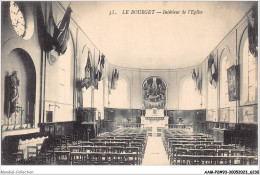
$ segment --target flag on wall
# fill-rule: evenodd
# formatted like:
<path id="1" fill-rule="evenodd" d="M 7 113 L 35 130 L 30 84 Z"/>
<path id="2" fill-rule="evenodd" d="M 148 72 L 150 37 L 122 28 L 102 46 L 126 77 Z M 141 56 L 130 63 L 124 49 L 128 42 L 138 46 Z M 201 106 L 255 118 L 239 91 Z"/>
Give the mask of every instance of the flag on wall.
<path id="1" fill-rule="evenodd" d="M 111 85 L 111 89 L 115 89 L 115 81 L 114 78 L 115 80 L 114 75 L 115 70 L 114 68 L 112 72 Z"/>
<path id="2" fill-rule="evenodd" d="M 38 35 L 39 43 L 43 51 L 44 50 L 46 52 L 51 51 L 53 48 L 53 44 L 54 46 L 55 41 L 52 35 L 47 30 L 47 28 L 51 26 L 47 24 L 49 24 L 50 18 L 48 22 L 46 21 L 44 21 L 44 17 L 43 12 L 41 5 L 41 2 L 35 2 L 35 6 L 37 19 L 37 23 Z M 51 17 L 52 10 L 52 6 L 50 6 L 50 15 Z M 54 22 L 51 22 L 51 24 L 52 26 Z M 53 18 L 50 19 L 53 20 Z"/>
<path id="3" fill-rule="evenodd" d="M 94 76 L 92 80 L 92 84 L 94 88 L 94 89 L 98 89 L 98 78 L 99 74 L 98 70 L 98 66 L 96 67 L 94 67 L 93 70 L 93 76 Z"/>
<path id="4" fill-rule="evenodd" d="M 214 86 L 216 89 L 218 76 L 217 67 L 217 63 L 215 61 L 215 55 L 212 53 L 211 53 L 208 58 L 208 77 L 210 84 Z"/>
<path id="5" fill-rule="evenodd" d="M 199 68 L 194 68 L 192 71 L 192 79 L 193 79 L 195 83 L 195 87 L 197 91 L 201 94 L 202 90 L 202 71 L 201 67 L 197 67 Z"/>
<path id="6" fill-rule="evenodd" d="M 103 75 L 103 72 L 105 64 L 105 57 L 102 53 L 101 58 L 100 65 L 100 69 L 101 79 Z"/>
<path id="7" fill-rule="evenodd" d="M 102 55 L 99 54 L 99 56 L 97 68 L 97 73 L 96 71 L 97 76 L 97 80 L 100 81 L 101 81 L 103 74 L 104 65 L 105 61 L 105 57 L 102 53 Z"/>
<path id="8" fill-rule="evenodd" d="M 47 13 L 46 16 L 48 16 L 46 22 L 44 19 L 43 11 L 41 6 L 41 2 L 36 2 L 35 5 L 37 20 L 38 37 L 41 48 L 46 52 L 48 52 L 54 49 L 58 52 L 59 55 L 65 53 L 67 48 L 67 42 L 69 38 L 69 29 L 70 19 L 72 11 L 71 7 L 68 6 L 68 7 L 63 18 L 59 23 L 57 27 L 56 25 L 53 16 L 52 2 L 50 2 L 50 5 Z"/>
<path id="9" fill-rule="evenodd" d="M 85 68 L 85 78 L 90 79 L 91 78 L 90 74 L 91 75 L 90 71 L 91 73 L 91 65 L 90 54 L 91 54 L 89 50 L 88 55 L 87 62 Z"/>
<path id="10" fill-rule="evenodd" d="M 92 84 L 92 69 L 90 57 L 91 55 L 90 51 L 88 51 L 88 56 L 85 68 L 85 76 L 81 83 L 81 87 L 85 87 L 87 90 Z"/>
<path id="11" fill-rule="evenodd" d="M 102 54 L 101 57 L 101 65 L 104 69 L 105 59 L 105 55 Z"/>
<path id="12" fill-rule="evenodd" d="M 250 20 L 248 16 L 247 15 L 248 23 L 248 34 L 249 46 L 249 50 L 252 55 L 254 55 L 254 57 L 257 57 L 258 53 L 258 8 L 259 7 L 255 6 L 252 9 L 252 23 Z"/>
<path id="13" fill-rule="evenodd" d="M 103 75 L 103 65 L 101 63 L 101 57 L 99 53 L 99 56 L 97 68 L 97 80 L 100 81 L 101 81 L 101 79 Z"/>
<path id="14" fill-rule="evenodd" d="M 97 80 L 100 81 L 101 79 L 100 65 L 101 61 L 100 54 L 99 52 L 99 57 L 97 67 L 97 73 L 96 71 L 97 76 Z"/>
<path id="15" fill-rule="evenodd" d="M 119 76 L 119 72 L 115 67 L 112 72 L 111 87 L 111 89 L 115 89 L 116 87 Z"/>
<path id="16" fill-rule="evenodd" d="M 54 34 L 53 36 L 56 41 L 57 41 L 55 47 L 56 47 L 55 49 L 58 53 L 59 54 L 64 54 L 66 52 L 67 46 L 67 42 L 69 39 L 69 27 L 70 21 L 72 10 L 70 6 L 68 6 L 63 18 L 59 23 L 57 27 L 56 25 L 54 29 Z"/>

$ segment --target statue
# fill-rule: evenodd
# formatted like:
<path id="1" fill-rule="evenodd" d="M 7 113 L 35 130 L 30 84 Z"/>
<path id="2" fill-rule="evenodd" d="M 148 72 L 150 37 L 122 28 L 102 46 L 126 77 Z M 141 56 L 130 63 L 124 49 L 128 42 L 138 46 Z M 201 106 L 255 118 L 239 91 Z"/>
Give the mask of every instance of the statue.
<path id="1" fill-rule="evenodd" d="M 14 70 L 10 76 L 10 89 L 9 94 L 10 92 L 9 96 L 10 108 L 10 114 L 14 113 L 16 110 L 17 101 L 19 97 L 19 93 L 18 88 L 19 84 L 19 80 L 17 76 L 17 72 L 15 71 Z"/>

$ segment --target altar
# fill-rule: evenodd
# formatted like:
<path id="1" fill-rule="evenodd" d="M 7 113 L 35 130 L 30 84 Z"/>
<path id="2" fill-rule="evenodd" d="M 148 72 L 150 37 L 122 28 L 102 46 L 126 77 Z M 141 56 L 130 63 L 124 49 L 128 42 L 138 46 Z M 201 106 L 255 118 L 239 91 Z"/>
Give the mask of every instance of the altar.
<path id="1" fill-rule="evenodd" d="M 164 128 L 168 126 L 168 118 L 170 118 L 166 115 L 165 114 L 164 109 L 161 109 L 154 108 L 150 109 L 146 109 L 144 113 L 141 118 L 141 124 L 143 127 L 148 129 L 148 135 L 152 136 L 153 135 L 160 136 L 162 128 Z"/>
<path id="2" fill-rule="evenodd" d="M 148 130 L 148 135 L 154 136 L 160 136 L 162 128 L 168 127 L 168 119 L 166 107 L 166 96 L 167 98 L 166 84 L 163 79 L 157 76 L 151 76 L 146 79 L 143 83 L 142 87 L 143 97 L 143 106 L 142 110 L 141 123 L 142 127 L 147 128 Z"/>

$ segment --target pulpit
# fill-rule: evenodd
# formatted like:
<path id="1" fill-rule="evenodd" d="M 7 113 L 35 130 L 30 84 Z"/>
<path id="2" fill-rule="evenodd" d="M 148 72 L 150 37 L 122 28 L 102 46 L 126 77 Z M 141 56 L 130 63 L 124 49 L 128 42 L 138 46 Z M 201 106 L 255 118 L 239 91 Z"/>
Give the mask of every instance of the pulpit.
<path id="1" fill-rule="evenodd" d="M 97 132 L 96 114 L 96 108 L 79 108 L 77 111 L 77 121 L 81 123 L 81 127 L 83 132 L 83 139 L 85 140 L 89 140 L 89 138 L 94 138 L 97 134 L 98 130 Z"/>

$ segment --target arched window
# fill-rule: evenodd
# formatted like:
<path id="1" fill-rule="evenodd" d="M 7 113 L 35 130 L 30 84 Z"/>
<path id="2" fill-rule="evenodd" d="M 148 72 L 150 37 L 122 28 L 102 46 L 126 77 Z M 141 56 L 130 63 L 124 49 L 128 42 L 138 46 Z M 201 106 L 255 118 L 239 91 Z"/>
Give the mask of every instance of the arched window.
<path id="1" fill-rule="evenodd" d="M 227 56 L 223 56 L 225 57 L 222 57 L 220 65 L 220 104 L 219 117 L 219 121 L 222 122 L 226 122 L 235 123 L 236 121 L 236 102 L 234 101 L 229 101 L 228 84 L 228 76 L 227 71 L 230 67 L 231 66 L 230 64 Z"/>
<path id="2" fill-rule="evenodd" d="M 217 97 L 218 93 L 217 92 L 217 88 L 216 88 L 208 82 L 207 89 L 208 87 L 207 97 L 208 95 L 207 100 L 208 102 L 207 107 L 208 111 L 207 109 L 207 120 L 210 121 L 216 122 L 218 121 L 217 104 Z"/>
<path id="3" fill-rule="evenodd" d="M 200 109 L 202 104 L 202 98 L 198 91 L 196 89 L 194 80 L 190 77 L 191 78 L 187 77 L 182 81 L 180 82 L 179 91 L 180 89 L 179 102 L 179 109 L 186 109 L 184 110 L 191 109 Z"/>
<path id="4" fill-rule="evenodd" d="M 111 90 L 111 94 L 109 96 L 109 107 L 114 108 L 130 108 L 130 104 L 129 95 L 130 95 L 128 89 L 126 81 L 123 79 L 119 79 L 115 90 Z"/>
<path id="5" fill-rule="evenodd" d="M 257 99 L 257 81 L 256 74 L 257 72 L 256 67 L 257 65 L 256 58 L 250 53 L 249 48 L 248 38 L 246 38 L 244 44 L 244 45 L 240 53 L 242 57 L 241 62 L 241 87 L 240 91 L 241 97 L 241 102 L 242 104 L 255 102 Z"/>
<path id="6" fill-rule="evenodd" d="M 226 107 L 229 102 L 228 89 L 227 71 L 228 67 L 229 68 L 227 56 L 226 56 L 222 58 L 220 68 L 220 106 L 222 107 Z"/>
<path id="7" fill-rule="evenodd" d="M 98 89 L 95 89 L 94 92 L 94 107 L 97 108 L 96 119 L 97 121 L 98 119 L 98 112 L 100 112 L 100 113 L 103 117 L 103 81 L 99 81 L 98 84 Z"/>

